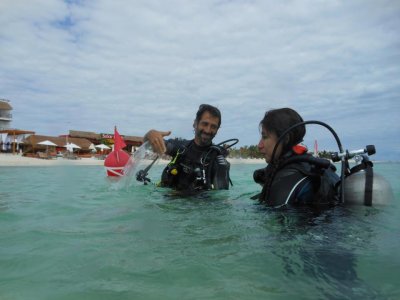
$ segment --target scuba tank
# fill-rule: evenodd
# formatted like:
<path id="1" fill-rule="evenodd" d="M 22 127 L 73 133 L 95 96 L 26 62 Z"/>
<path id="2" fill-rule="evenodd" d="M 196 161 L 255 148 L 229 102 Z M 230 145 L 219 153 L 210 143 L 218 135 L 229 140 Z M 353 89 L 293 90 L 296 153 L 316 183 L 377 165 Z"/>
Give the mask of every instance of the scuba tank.
<path id="1" fill-rule="evenodd" d="M 343 153 L 331 153 L 332 160 L 336 162 L 344 158 L 345 163 L 344 194 L 345 204 L 350 206 L 357 205 L 373 206 L 386 205 L 394 199 L 394 195 L 391 187 L 388 181 L 381 175 L 375 172 L 373 168 L 373 164 L 368 157 L 376 153 L 375 146 L 373 145 L 367 145 L 364 149 Z M 348 159 L 353 158 L 354 157 L 356 165 L 351 168 L 350 169 Z"/>
<path id="2" fill-rule="evenodd" d="M 341 161 L 341 169 L 340 180 L 337 184 L 337 191 L 340 204 L 348 205 L 363 205 L 367 206 L 388 204 L 394 197 L 392 189 L 388 181 L 381 175 L 374 173 L 373 168 L 373 163 L 369 160 L 368 156 L 376 153 L 375 145 L 367 145 L 364 149 L 352 151 L 344 151 L 340 140 L 336 132 L 327 124 L 323 122 L 311 120 L 298 123 L 285 130 L 279 138 L 274 148 L 271 157 L 272 161 L 279 144 L 289 132 L 298 126 L 312 124 L 320 125 L 328 129 L 334 137 L 339 148 L 339 152 L 331 152 L 331 161 L 336 162 Z M 350 169 L 349 164 L 349 159 L 356 158 L 357 165 Z"/>

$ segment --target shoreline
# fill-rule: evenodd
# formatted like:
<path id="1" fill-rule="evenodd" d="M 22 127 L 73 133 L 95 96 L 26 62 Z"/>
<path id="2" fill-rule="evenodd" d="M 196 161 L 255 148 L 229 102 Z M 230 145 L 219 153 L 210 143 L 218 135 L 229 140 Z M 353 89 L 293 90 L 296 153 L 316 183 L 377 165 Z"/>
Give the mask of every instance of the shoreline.
<path id="1" fill-rule="evenodd" d="M 14 154 L 0 153 L 0 167 L 27 167 L 60 166 L 68 166 L 72 165 L 81 166 L 94 166 L 98 165 L 103 166 L 104 164 L 104 160 L 100 160 L 93 157 L 91 158 L 83 158 L 76 160 L 71 160 L 62 158 L 48 159 L 42 159 L 29 157 L 25 157 L 17 154 L 13 155 Z M 231 158 L 226 159 L 232 164 L 266 164 L 263 159 L 249 159 Z M 168 164 L 170 160 L 159 159 L 158 164 Z M 152 160 L 148 160 L 149 164 Z"/>
<path id="2" fill-rule="evenodd" d="M 104 160 L 100 160 L 93 157 L 89 158 L 82 158 L 77 160 L 73 160 L 65 159 L 60 157 L 55 159 L 43 159 L 28 157 L 24 157 L 17 154 L 10 154 L 0 153 L 0 167 L 42 167 L 49 166 L 47 167 L 56 166 L 94 166 L 98 165 L 103 166 L 104 164 Z M 228 162 L 232 165 L 239 164 L 258 164 L 267 165 L 264 159 L 257 159 L 231 158 L 227 158 Z M 169 163 L 170 160 L 160 159 L 157 162 L 157 164 L 165 165 Z M 397 161 L 371 161 L 374 163 L 383 163 L 387 162 L 392 163 L 400 163 Z M 150 164 L 153 160 L 147 159 L 142 161 L 147 165 Z M 333 164 L 341 164 L 339 162 Z"/>
<path id="3" fill-rule="evenodd" d="M 62 158 L 46 159 L 41 159 L 37 158 L 20 156 L 21 155 L 6 154 L 2 153 L 0 156 L 0 167 L 32 167 L 51 166 L 74 165 L 103 165 L 105 160 L 100 160 L 93 158 L 83 158 L 75 160 L 71 160 Z"/>

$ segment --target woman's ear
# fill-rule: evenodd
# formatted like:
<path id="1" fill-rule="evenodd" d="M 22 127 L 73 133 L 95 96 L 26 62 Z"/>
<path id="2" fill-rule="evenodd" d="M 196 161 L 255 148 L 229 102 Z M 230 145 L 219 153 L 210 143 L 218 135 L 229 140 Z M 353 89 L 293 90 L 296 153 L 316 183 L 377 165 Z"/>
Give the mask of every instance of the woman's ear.
<path id="1" fill-rule="evenodd" d="M 287 145 L 289 144 L 290 138 L 290 132 L 288 135 L 287 133 L 284 139 L 284 144 Z"/>

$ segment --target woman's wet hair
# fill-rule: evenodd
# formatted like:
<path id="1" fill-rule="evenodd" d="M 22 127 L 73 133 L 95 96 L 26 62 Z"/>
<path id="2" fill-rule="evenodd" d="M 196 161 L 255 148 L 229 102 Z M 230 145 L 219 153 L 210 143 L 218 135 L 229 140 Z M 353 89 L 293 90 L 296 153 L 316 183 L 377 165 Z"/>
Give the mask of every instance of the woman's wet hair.
<path id="1" fill-rule="evenodd" d="M 302 117 L 294 110 L 290 108 L 281 108 L 267 111 L 264 117 L 260 123 L 260 131 L 263 127 L 267 131 L 275 134 L 278 138 L 290 127 L 303 121 Z M 282 141 L 282 153 L 285 153 L 298 143 L 302 142 L 306 132 L 305 124 L 295 128 L 285 135 L 288 137 L 284 137 Z"/>
<path id="2" fill-rule="evenodd" d="M 296 124 L 303 122 L 302 118 L 295 110 L 288 108 L 282 108 L 278 109 L 274 109 L 266 112 L 264 117 L 260 123 L 260 129 L 264 128 L 267 132 L 274 133 L 279 138 L 286 130 Z M 264 178 L 265 182 L 259 197 L 260 202 L 264 202 L 268 203 L 270 201 L 269 196 L 274 176 L 278 171 L 286 158 L 283 156 L 276 157 L 268 164 L 266 176 Z M 306 132 L 305 124 L 296 127 L 288 133 L 285 136 L 282 141 L 282 155 L 293 148 L 292 147 L 301 142 Z"/>
<path id="3" fill-rule="evenodd" d="M 201 104 L 196 114 L 196 120 L 195 118 L 196 123 L 198 123 L 205 112 L 209 112 L 212 116 L 216 117 L 219 119 L 218 126 L 219 128 L 221 124 L 221 113 L 219 109 L 218 108 L 208 104 Z"/>

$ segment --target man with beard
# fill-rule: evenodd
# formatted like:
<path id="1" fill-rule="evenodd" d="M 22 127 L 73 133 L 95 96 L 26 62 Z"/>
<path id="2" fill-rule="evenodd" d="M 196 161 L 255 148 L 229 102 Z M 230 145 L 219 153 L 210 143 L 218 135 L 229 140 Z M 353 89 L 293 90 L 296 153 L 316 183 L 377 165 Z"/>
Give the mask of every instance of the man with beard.
<path id="1" fill-rule="evenodd" d="M 166 154 L 172 157 L 171 162 L 167 165 L 162 174 L 160 186 L 173 188 L 177 190 L 188 192 L 215 189 L 229 189 L 229 173 L 230 165 L 225 158 L 228 153 L 226 149 L 220 146 L 211 144 L 213 139 L 217 133 L 221 123 L 221 114 L 218 108 L 207 104 L 201 104 L 198 110 L 193 124 L 195 136 L 193 140 L 175 139 L 164 140 L 164 137 L 170 135 L 170 131 L 162 132 L 164 131 L 151 130 L 145 134 L 144 140 L 150 142 L 154 152 L 161 154 Z"/>

